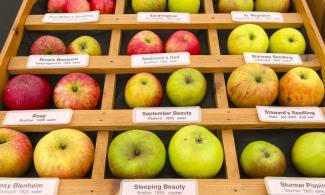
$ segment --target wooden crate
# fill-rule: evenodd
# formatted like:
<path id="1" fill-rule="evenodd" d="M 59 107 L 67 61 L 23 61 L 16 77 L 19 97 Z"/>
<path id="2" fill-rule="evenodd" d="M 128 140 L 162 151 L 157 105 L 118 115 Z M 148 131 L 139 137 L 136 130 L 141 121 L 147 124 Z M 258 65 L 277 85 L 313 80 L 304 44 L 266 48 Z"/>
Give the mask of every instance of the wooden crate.
<path id="1" fill-rule="evenodd" d="M 307 0 L 307 2 L 309 6 L 315 21 L 317 25 L 319 30 L 324 38 L 325 36 L 325 1 L 321 0 Z"/>
<path id="2" fill-rule="evenodd" d="M 212 130 L 217 130 L 224 146 L 225 159 L 224 164 L 225 178 L 203 179 L 198 180 L 200 194 L 243 194 L 258 195 L 267 193 L 262 179 L 245 179 L 240 177 L 234 132 L 238 130 L 284 129 L 325 128 L 324 123 L 291 123 L 287 124 L 279 123 L 263 123 L 258 120 L 256 109 L 230 108 L 227 96 L 225 75 L 244 62 L 243 56 L 221 54 L 218 32 L 224 29 L 232 29 L 243 23 L 232 22 L 230 14 L 219 14 L 214 12 L 213 0 L 204 0 L 202 4 L 205 13 L 191 15 L 191 24 L 137 24 L 135 14 L 124 14 L 126 0 L 117 0 L 116 14 L 101 16 L 99 22 L 83 24 L 42 24 L 42 15 L 29 15 L 36 0 L 24 0 L 0 57 L 1 61 L 0 68 L 0 91 L 2 91 L 10 75 L 21 74 L 64 74 L 72 72 L 82 72 L 96 74 L 105 74 L 102 105 L 100 110 L 75 111 L 70 125 L 42 126 L 9 126 L 11 128 L 30 133 L 45 132 L 64 127 L 76 128 L 85 131 L 97 131 L 95 155 L 91 178 L 85 179 L 64 179 L 60 181 L 59 194 L 118 194 L 119 190 L 120 180 L 114 179 L 106 179 L 105 175 L 107 171 L 106 162 L 109 141 L 114 131 L 119 130 L 139 129 L 158 130 L 176 130 L 187 124 L 133 124 L 132 119 L 132 110 L 128 109 L 120 110 L 114 109 L 114 101 L 116 86 L 117 74 L 123 74 L 134 73 L 143 71 L 155 73 L 170 73 L 180 67 L 142 68 L 132 69 L 130 65 L 130 56 L 120 55 L 122 33 L 124 30 L 159 29 L 165 30 L 172 29 L 206 29 L 209 51 L 209 55 L 191 56 L 191 63 L 188 67 L 194 67 L 205 73 L 212 73 L 215 92 L 214 99 L 217 108 L 202 108 L 202 120 L 200 124 Z M 41 69 L 26 69 L 27 57 L 17 55 L 25 31 L 47 31 L 50 30 L 107 30 L 112 31 L 108 56 L 91 57 L 89 66 L 85 68 L 57 69 L 53 70 Z M 258 23 L 266 29 L 276 29 L 284 27 L 304 28 L 313 52 L 312 54 L 301 55 L 305 65 L 319 71 L 325 62 L 325 48 L 305 0 L 294 0 L 294 13 L 284 13 L 284 23 Z M 277 72 L 285 72 L 295 66 L 269 65 Z M 6 111 L 0 111 L 0 120 L 4 118 Z M 325 114 L 325 108 L 321 109 Z"/>

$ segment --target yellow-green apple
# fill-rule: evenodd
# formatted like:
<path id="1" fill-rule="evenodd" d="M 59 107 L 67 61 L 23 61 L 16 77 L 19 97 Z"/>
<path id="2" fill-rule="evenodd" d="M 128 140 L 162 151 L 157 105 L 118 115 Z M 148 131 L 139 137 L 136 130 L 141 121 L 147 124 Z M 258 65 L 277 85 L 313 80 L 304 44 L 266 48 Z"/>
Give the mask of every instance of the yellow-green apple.
<path id="1" fill-rule="evenodd" d="M 306 176 L 311 177 L 325 177 L 325 152 L 324 154 L 325 148 L 325 132 L 311 132 L 303 135 L 298 138 L 294 144 L 292 151 L 292 155 L 291 153 L 293 163 L 299 172 Z"/>
<path id="2" fill-rule="evenodd" d="M 267 50 L 269 45 L 269 41 L 268 36 L 264 30 L 264 29 L 257 25 L 253 24 L 245 24 L 240 26 L 233 30 L 228 38 L 228 40 L 227 44 L 228 50 L 231 55 L 240 55 L 244 53 L 245 52 L 256 52 L 263 53 L 267 52 Z"/>
<path id="3" fill-rule="evenodd" d="M 132 0 L 132 7 L 135 13 L 140 12 L 161 12 L 165 11 L 166 5 L 166 0 Z"/>
<path id="4" fill-rule="evenodd" d="M 64 11 L 64 6 L 67 0 L 49 0 L 48 3 L 48 12 L 56 12 L 60 13 Z"/>
<path id="5" fill-rule="evenodd" d="M 269 52 L 274 53 L 279 53 L 298 54 L 304 54 L 305 52 L 306 46 L 306 42 L 303 35 L 297 30 L 293 28 L 284 28 L 279 30 L 272 34 L 270 38 Z"/>
<path id="6" fill-rule="evenodd" d="M 207 89 L 207 83 L 205 78 L 203 74 L 199 71 L 193 68 L 184 68 L 176 71 L 171 74 L 167 82 L 166 90 L 169 99 L 174 105 L 179 106 L 193 106 L 198 105 L 202 101 L 205 96 Z"/>
<path id="7" fill-rule="evenodd" d="M 102 54 L 102 50 L 100 45 L 98 41 L 94 38 L 90 36 L 80 36 L 71 43 L 68 47 L 68 53 L 71 54 L 87 54 L 93 56 L 97 56 Z"/>
<path id="8" fill-rule="evenodd" d="M 255 141 L 248 144 L 244 149 L 241 154 L 240 160 L 240 164 L 243 171 L 248 177 L 253 178 L 263 178 L 267 176 L 281 176 L 285 174 L 286 168 L 286 161 L 285 156 L 281 150 L 276 146 L 268 142 L 264 141 Z"/>
<path id="9" fill-rule="evenodd" d="M 65 13 L 71 13 L 82 12 L 86 12 L 92 10 L 90 9 L 90 5 L 88 1 L 89 0 L 66 0 L 66 4 L 65 2 L 64 7 L 63 9 Z"/>
<path id="10" fill-rule="evenodd" d="M 229 13 L 232 11 L 253 11 L 254 7 L 254 1 L 252 0 L 219 0 L 218 3 L 218 12 L 223 13 Z"/>
<path id="11" fill-rule="evenodd" d="M 31 48 L 30 53 L 32 55 L 47 55 L 56 54 L 60 55 L 61 54 L 66 54 L 67 50 L 65 45 L 62 40 L 54 36 L 48 35 L 44 35 L 35 40 Z"/>
<path id="12" fill-rule="evenodd" d="M 285 106 L 319 106 L 323 100 L 324 96 L 324 85 L 318 74 L 312 69 L 304 67 L 296 67 L 287 72 L 280 80 L 279 85 L 279 101 L 280 105 Z"/>
<path id="13" fill-rule="evenodd" d="M 168 0 L 168 7 L 170 12 L 183 12 L 187 13 L 194 14 L 198 13 L 200 8 L 200 0 Z"/>
<path id="14" fill-rule="evenodd" d="M 101 14 L 113 14 L 115 11 L 116 1 L 114 0 L 92 0 L 90 1 L 91 9 L 92 10 L 99 10 Z"/>
<path id="15" fill-rule="evenodd" d="M 37 174 L 41 177 L 56 177 L 61 179 L 72 178 L 81 178 L 85 176 L 91 168 L 94 158 L 94 146 L 91 139 L 84 133 L 78 130 L 72 129 L 59 129 L 51 132 L 42 137 L 35 147 L 34 156 L 34 164 Z"/>
<path id="16" fill-rule="evenodd" d="M 172 138 L 169 144 L 168 153 L 170 162 L 173 168 L 177 173 L 179 175 L 186 178 L 210 178 L 216 175 L 220 170 L 222 166 L 224 157 L 222 145 L 217 137 L 207 129 L 205 127 L 194 125 L 190 125 L 182 128 L 177 131 Z"/>
<path id="17" fill-rule="evenodd" d="M 120 178 L 126 179 L 130 178 L 133 179 L 152 178 L 158 175 L 164 167 L 166 158 L 166 151 L 164 145 L 160 139 L 157 135 L 151 132 L 142 130 L 131 130 L 120 134 L 114 138 L 109 147 L 108 152 L 108 158 L 109 166 L 110 170 L 115 177 Z"/>
<path id="18" fill-rule="evenodd" d="M 172 34 L 168 39 L 165 45 L 165 51 L 168 52 L 188 52 L 192 55 L 199 55 L 201 51 L 201 46 L 199 41 L 195 34 L 194 34 L 191 32 L 183 30 L 179 30 Z"/>
<path id="19" fill-rule="evenodd" d="M 26 172 L 30 165 L 32 161 L 33 152 L 33 148 L 31 143 L 28 137 L 24 134 L 14 130 L 5 128 L 0 128 L 0 168 L 1 166 L 0 173 L 0 177 L 20 177 Z"/>
<path id="20" fill-rule="evenodd" d="M 230 99 L 237 107 L 247 107 L 266 106 L 272 105 L 276 99 L 278 95 L 278 78 L 275 72 L 270 68 L 266 66 L 258 64 L 245 64 L 237 68 L 231 73 L 227 83 L 227 92 Z"/>
<path id="21" fill-rule="evenodd" d="M 132 108 L 139 107 L 152 107 L 159 106 L 162 100 L 163 96 L 163 90 L 160 82 L 153 74 L 142 72 L 144 73 L 139 73 L 131 77 L 128 81 L 125 88 L 125 99 L 128 106 Z"/>
<path id="22" fill-rule="evenodd" d="M 139 32 L 135 35 L 133 37 L 128 44 L 127 53 L 128 55 L 141 54 L 145 54 L 162 53 L 163 51 L 163 44 L 161 40 L 158 35 L 151 31 L 145 30 Z"/>
<path id="23" fill-rule="evenodd" d="M 292 0 L 256 0 L 255 3 L 255 10 L 258 11 L 278 12 L 282 12 L 283 13 L 288 12 L 288 11 L 290 7 L 290 1 Z"/>
<path id="24" fill-rule="evenodd" d="M 92 109 L 96 108 L 100 98 L 100 94 L 101 94 L 99 85 L 97 81 L 90 76 L 86 74 L 80 73 L 72 73 L 62 77 L 56 85 L 54 91 L 54 102 L 56 107 L 62 109 L 68 108 L 76 110 L 83 110 Z"/>
<path id="25" fill-rule="evenodd" d="M 39 76 L 31 75 L 18 75 L 9 80 L 4 89 L 3 94 L 3 103 L 8 110 L 27 110 L 44 109 L 49 107 L 50 102 L 52 94 L 51 86 L 48 81 L 43 78 Z"/>

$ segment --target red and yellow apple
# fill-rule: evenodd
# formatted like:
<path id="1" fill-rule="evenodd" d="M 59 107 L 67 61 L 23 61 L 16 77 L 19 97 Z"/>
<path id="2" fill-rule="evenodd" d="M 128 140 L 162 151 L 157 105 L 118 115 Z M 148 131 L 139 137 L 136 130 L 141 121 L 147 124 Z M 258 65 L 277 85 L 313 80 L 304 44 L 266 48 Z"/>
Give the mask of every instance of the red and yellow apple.
<path id="1" fill-rule="evenodd" d="M 90 5 L 88 1 L 86 0 L 66 0 L 66 4 L 65 2 L 64 7 L 63 9 L 65 13 L 71 13 L 82 12 L 86 12 L 91 10 L 90 7 Z"/>
<path id="2" fill-rule="evenodd" d="M 128 55 L 141 54 L 145 54 L 162 53 L 163 51 L 163 44 L 161 40 L 158 35 L 157 36 L 154 32 L 145 30 L 145 31 L 138 32 L 130 41 L 128 44 L 127 53 Z"/>
<path id="3" fill-rule="evenodd" d="M 192 55 L 199 55 L 201 51 L 201 46 L 199 41 L 195 34 L 194 34 L 191 32 L 183 30 L 179 30 L 172 34 L 168 39 L 165 45 L 165 51 L 168 52 L 188 52 Z"/>
<path id="4" fill-rule="evenodd" d="M 64 6 L 67 0 L 49 0 L 48 3 L 48 12 L 56 12 L 60 13 L 64 11 Z"/>
<path id="5" fill-rule="evenodd" d="M 56 37 L 49 35 L 44 35 L 35 40 L 31 48 L 30 53 L 32 55 L 45 55 L 58 54 L 58 55 L 62 54 L 66 54 L 67 50 L 67 49 L 63 41 L 60 39 Z"/>
<path id="6" fill-rule="evenodd" d="M 276 12 L 281 12 L 283 13 L 288 12 L 289 8 L 290 8 L 290 4 L 291 0 L 256 0 L 255 3 L 255 10 L 258 11 Z"/>
<path id="7" fill-rule="evenodd" d="M 71 54 L 87 54 L 93 56 L 98 56 L 102 54 L 102 51 L 101 46 L 98 41 L 94 38 L 90 36 L 81 36 L 72 41 L 71 43 L 68 47 L 68 53 Z"/>
<path id="8" fill-rule="evenodd" d="M 115 11 L 115 7 L 116 3 L 115 0 L 92 0 L 90 1 L 91 9 L 92 10 L 99 10 L 101 14 L 113 14 Z"/>

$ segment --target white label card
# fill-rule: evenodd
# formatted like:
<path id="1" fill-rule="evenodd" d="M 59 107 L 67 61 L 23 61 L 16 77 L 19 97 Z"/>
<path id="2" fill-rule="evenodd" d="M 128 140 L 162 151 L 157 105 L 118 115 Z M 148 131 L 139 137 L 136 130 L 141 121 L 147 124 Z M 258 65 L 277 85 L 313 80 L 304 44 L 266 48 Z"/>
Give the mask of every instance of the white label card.
<path id="1" fill-rule="evenodd" d="M 245 51 L 244 56 L 245 63 L 250 63 L 269 64 L 288 65 L 302 65 L 303 63 L 301 59 L 300 55 L 296 54 L 289 54 L 269 53 L 254 53 L 246 52 Z"/>
<path id="2" fill-rule="evenodd" d="M 120 189 L 121 195 L 137 195 L 141 194 L 152 195 L 198 195 L 198 185 L 196 180 L 190 180 L 182 179 L 184 180 L 176 179 L 157 179 L 147 180 L 143 179 L 145 180 L 122 180 Z"/>
<path id="3" fill-rule="evenodd" d="M 136 123 L 197 123 L 201 122 L 201 111 L 200 107 L 158 107 L 156 108 L 135 108 L 133 111 L 133 122 Z"/>
<path id="4" fill-rule="evenodd" d="M 28 57 L 27 66 L 27 68 L 33 69 L 34 68 L 44 68 L 48 69 L 53 68 L 70 68 L 85 67 L 89 65 L 89 55 L 85 54 L 75 54 L 73 55 L 32 55 Z"/>
<path id="5" fill-rule="evenodd" d="M 133 55 L 131 57 L 131 68 L 150 67 L 171 66 L 182 65 L 189 65 L 190 63 L 190 54 L 187 52 L 178 52 L 174 53 L 165 53 L 153 54 Z"/>
<path id="6" fill-rule="evenodd" d="M 293 122 L 303 122 L 307 123 L 318 122 L 325 122 L 325 119 L 323 114 L 320 108 L 318 107 L 280 107 L 262 106 L 258 106 L 256 107 L 259 119 L 262 122 L 284 122 L 288 123 Z"/>
<path id="7" fill-rule="evenodd" d="M 41 178 L 43 179 L 35 178 L 0 178 L 0 195 L 23 195 L 21 194 L 28 195 L 56 195 L 58 190 L 59 183 L 59 179 L 55 178 Z"/>
<path id="8" fill-rule="evenodd" d="M 2 123 L 4 125 L 53 125 L 64 124 L 68 124 L 70 123 L 72 118 L 73 112 L 71 109 L 54 109 L 52 110 L 32 110 L 12 111 L 8 111 L 6 114 L 4 119 Z"/>
<path id="9" fill-rule="evenodd" d="M 100 14 L 99 11 L 92 11 L 90 12 L 71 13 L 48 13 L 44 15 L 42 22 L 45 23 L 80 23 L 97 22 L 99 19 Z"/>
<path id="10" fill-rule="evenodd" d="M 267 177 L 264 179 L 268 194 L 271 195 L 324 195 L 325 193 L 325 178 L 295 178 L 275 177 Z"/>
<path id="11" fill-rule="evenodd" d="M 238 22 L 284 22 L 284 20 L 281 13 L 277 12 L 266 12 L 248 11 L 232 11 L 231 13 L 232 19 L 233 21 Z"/>
<path id="12" fill-rule="evenodd" d="M 190 23 L 190 14 L 186 13 L 181 13 L 163 12 L 139 12 L 137 15 L 137 22 L 142 23 Z"/>

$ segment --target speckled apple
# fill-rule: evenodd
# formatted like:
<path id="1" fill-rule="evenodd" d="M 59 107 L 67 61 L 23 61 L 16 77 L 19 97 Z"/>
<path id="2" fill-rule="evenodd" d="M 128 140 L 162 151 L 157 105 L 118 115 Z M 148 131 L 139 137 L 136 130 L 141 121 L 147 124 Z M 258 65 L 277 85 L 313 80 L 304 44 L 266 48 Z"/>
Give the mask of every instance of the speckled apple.
<path id="1" fill-rule="evenodd" d="M 59 38 L 54 36 L 49 35 L 45 35 L 36 39 L 33 44 L 31 48 L 30 53 L 32 55 L 50 55 L 54 54 L 59 55 L 66 54 L 67 50 L 67 49 L 63 41 Z"/>
<path id="2" fill-rule="evenodd" d="M 67 13 L 86 12 L 91 10 L 90 7 L 90 3 L 86 0 L 66 0 L 66 3 L 64 5 L 64 12 Z"/>

